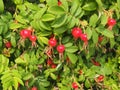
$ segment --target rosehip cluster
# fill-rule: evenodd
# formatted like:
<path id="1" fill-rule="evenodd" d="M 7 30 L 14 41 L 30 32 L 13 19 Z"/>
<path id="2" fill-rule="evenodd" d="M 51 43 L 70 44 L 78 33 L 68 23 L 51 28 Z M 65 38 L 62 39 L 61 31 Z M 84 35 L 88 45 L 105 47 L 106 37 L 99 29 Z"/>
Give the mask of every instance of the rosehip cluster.
<path id="1" fill-rule="evenodd" d="M 82 33 L 82 29 L 78 27 L 74 27 L 72 30 L 72 34 L 75 39 L 76 39 L 80 38 L 82 41 L 87 42 L 88 41 L 87 34 Z"/>
<path id="2" fill-rule="evenodd" d="M 36 43 L 37 37 L 34 35 L 32 35 L 32 30 L 24 29 L 20 31 L 20 35 L 23 40 L 27 39 L 28 37 L 29 39 L 32 43 L 33 47 Z"/>
<path id="3" fill-rule="evenodd" d="M 54 62 L 50 59 L 47 60 L 47 65 L 50 66 L 52 67 L 50 68 L 56 68 L 57 65 L 53 63 Z"/>
<path id="4" fill-rule="evenodd" d="M 54 38 L 50 38 L 48 42 L 49 46 L 54 47 L 57 45 L 57 40 Z M 63 53 L 65 49 L 65 46 L 61 44 L 62 45 L 58 45 L 57 48 L 57 50 L 59 53 Z"/>

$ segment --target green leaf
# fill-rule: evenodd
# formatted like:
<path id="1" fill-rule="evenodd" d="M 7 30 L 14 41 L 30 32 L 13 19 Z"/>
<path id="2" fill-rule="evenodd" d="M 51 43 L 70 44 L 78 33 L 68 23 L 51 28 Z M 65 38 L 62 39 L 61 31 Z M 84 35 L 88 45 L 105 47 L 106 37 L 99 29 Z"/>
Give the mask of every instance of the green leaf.
<path id="1" fill-rule="evenodd" d="M 11 36 L 11 43 L 13 47 L 16 47 L 16 39 L 15 35 L 13 36 Z"/>
<path id="2" fill-rule="evenodd" d="M 64 9 L 62 7 L 56 6 L 52 6 L 48 8 L 48 12 L 53 14 L 60 15 L 65 13 Z"/>
<path id="3" fill-rule="evenodd" d="M 50 36 L 52 33 L 53 32 L 43 31 L 37 34 L 40 36 Z"/>
<path id="4" fill-rule="evenodd" d="M 87 35 L 88 40 L 91 39 L 92 33 L 92 31 L 90 27 L 87 27 L 86 31 L 85 31 Z"/>
<path id="5" fill-rule="evenodd" d="M 99 7 L 99 9 L 102 9 L 103 4 L 101 0 L 96 0 L 97 3 Z"/>
<path id="6" fill-rule="evenodd" d="M 51 78 L 54 80 L 58 79 L 57 78 L 55 74 L 51 73 L 50 74 Z"/>
<path id="7" fill-rule="evenodd" d="M 57 2 L 58 4 L 58 0 L 46 0 L 48 6 L 53 6 L 58 5 Z"/>
<path id="8" fill-rule="evenodd" d="M 108 18 L 107 15 L 103 14 L 101 17 L 101 24 L 105 26 L 107 22 Z"/>
<path id="9" fill-rule="evenodd" d="M 116 43 L 114 38 L 110 38 L 110 48 L 113 48 Z"/>
<path id="10" fill-rule="evenodd" d="M 43 16 L 47 9 L 47 7 L 43 7 L 42 9 L 37 12 L 34 16 L 34 19 L 37 20 L 38 20 Z"/>
<path id="11" fill-rule="evenodd" d="M 67 55 L 71 62 L 74 64 L 77 62 L 78 58 L 75 54 L 69 53 L 67 53 Z"/>
<path id="12" fill-rule="evenodd" d="M 70 46 L 72 47 L 68 47 L 64 50 L 69 53 L 73 53 L 77 51 L 78 51 L 78 47 L 76 46 Z"/>
<path id="13" fill-rule="evenodd" d="M 65 26 L 60 26 L 62 27 L 54 28 L 54 33 L 59 35 L 60 34 L 65 33 L 63 32 L 67 31 L 67 27 Z"/>
<path id="14" fill-rule="evenodd" d="M 36 4 L 35 4 L 28 2 L 24 2 L 24 4 L 29 10 L 38 11 L 40 10 L 39 6 Z M 23 0 L 19 0 L 22 1 L 23 3 Z"/>
<path id="15" fill-rule="evenodd" d="M 93 14 L 90 18 L 89 25 L 95 27 L 98 20 L 98 16 L 95 14 Z"/>
<path id="16" fill-rule="evenodd" d="M 43 15 L 41 20 L 44 21 L 51 21 L 55 19 L 55 16 L 52 14 L 45 14 Z"/>
<path id="17" fill-rule="evenodd" d="M 93 35 L 92 33 L 92 39 L 95 45 L 98 41 L 98 33 L 94 30 L 92 31 Z"/>
<path id="18" fill-rule="evenodd" d="M 52 23 L 52 27 L 57 28 L 65 24 L 67 19 L 67 15 L 64 14 L 62 15 L 58 18 Z"/>
<path id="19" fill-rule="evenodd" d="M 79 0 L 74 0 L 72 3 L 72 5 L 70 9 L 70 13 L 73 15 L 74 15 L 79 6 Z"/>
<path id="20" fill-rule="evenodd" d="M 90 3 L 86 3 L 82 8 L 87 11 L 93 11 L 97 9 L 97 4 L 94 2 L 88 2 Z"/>
<path id="21" fill-rule="evenodd" d="M 38 37 L 42 43 L 46 44 L 47 46 L 48 44 L 48 38 L 44 37 Z"/>
<path id="22" fill-rule="evenodd" d="M 81 82 L 85 80 L 85 79 L 84 75 L 80 75 L 78 80 Z"/>
<path id="23" fill-rule="evenodd" d="M 113 69 L 112 71 L 112 65 L 108 64 L 107 62 L 102 69 L 101 67 L 101 71 L 100 69 L 101 73 L 103 73 L 103 75 L 108 75 L 112 74 Z"/>
<path id="24" fill-rule="evenodd" d="M 91 86 L 90 82 L 87 78 L 85 82 L 85 87 L 88 88 Z"/>
<path id="25" fill-rule="evenodd" d="M 23 18 L 22 16 L 18 15 L 15 17 L 18 22 L 23 24 L 27 24 L 29 21 L 28 20 Z"/>
<path id="26" fill-rule="evenodd" d="M 78 8 L 76 11 L 74 16 L 76 17 L 81 15 L 82 11 L 82 8 L 80 4 Z"/>
<path id="27" fill-rule="evenodd" d="M 109 38 L 114 38 L 113 32 L 109 30 L 105 29 L 102 33 L 103 35 Z"/>
<path id="28" fill-rule="evenodd" d="M 71 22 L 70 20 L 67 26 L 69 29 L 73 28 L 75 26 L 76 22 L 75 23 L 76 19 L 77 18 L 72 17 Z"/>
<path id="29" fill-rule="evenodd" d="M 70 42 L 63 45 L 66 47 L 70 47 L 74 44 Z"/>
<path id="30" fill-rule="evenodd" d="M 40 86 L 47 87 L 50 85 L 50 82 L 44 79 L 43 79 L 39 81 Z"/>
<path id="31" fill-rule="evenodd" d="M 6 34 L 8 31 L 8 25 L 6 23 L 3 27 L 4 31 L 3 29 L 3 34 Z"/>
<path id="32" fill-rule="evenodd" d="M 117 5 L 120 10 L 120 0 L 117 0 Z"/>
<path id="33" fill-rule="evenodd" d="M 11 29 L 15 29 L 23 27 L 23 25 L 19 23 L 10 23 L 9 29 L 10 28 Z"/>
<path id="34" fill-rule="evenodd" d="M 3 40 L 1 36 L 0 37 L 0 48 L 1 48 L 3 44 Z"/>
<path id="35" fill-rule="evenodd" d="M 4 9 L 4 5 L 3 0 L 0 0 L 0 13 L 3 13 Z"/>
<path id="36" fill-rule="evenodd" d="M 67 13 L 69 9 L 68 2 L 67 0 L 60 0 L 62 3 L 61 7 L 63 7 L 63 8 Z"/>
<path id="37" fill-rule="evenodd" d="M 26 60 L 25 60 L 20 57 L 19 56 L 16 60 L 15 58 L 15 63 L 20 64 L 26 64 Z"/>
<path id="38" fill-rule="evenodd" d="M 46 22 L 44 22 L 40 20 L 39 22 L 39 26 L 44 29 L 47 30 L 51 30 L 51 29 L 50 25 Z"/>
<path id="39" fill-rule="evenodd" d="M 10 60 L 1 54 L 0 55 L 0 74 L 5 70 L 8 68 L 9 61 Z"/>
<path id="40" fill-rule="evenodd" d="M 23 80 L 28 80 L 32 78 L 33 76 L 33 74 L 29 73 L 25 73 L 23 77 Z"/>

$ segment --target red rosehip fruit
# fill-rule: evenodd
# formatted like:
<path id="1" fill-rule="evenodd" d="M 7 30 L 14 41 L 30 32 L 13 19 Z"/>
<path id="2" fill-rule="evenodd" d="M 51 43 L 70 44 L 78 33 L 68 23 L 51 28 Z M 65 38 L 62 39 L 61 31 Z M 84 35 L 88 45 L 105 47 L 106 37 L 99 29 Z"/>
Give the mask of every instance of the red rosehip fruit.
<path id="1" fill-rule="evenodd" d="M 103 41 L 103 36 L 99 36 L 98 39 L 98 41 L 99 43 Z"/>
<path id="2" fill-rule="evenodd" d="M 99 75 L 101 76 L 97 76 L 99 77 L 97 78 L 99 82 L 102 82 L 104 80 L 104 76 L 103 75 Z"/>
<path id="3" fill-rule="evenodd" d="M 87 42 L 88 41 L 87 34 L 81 34 L 80 38 L 81 38 L 82 41 Z"/>
<path id="4" fill-rule="evenodd" d="M 58 6 L 61 6 L 62 4 L 63 3 L 59 0 L 58 2 Z"/>
<path id="5" fill-rule="evenodd" d="M 81 70 L 79 70 L 79 74 L 82 75 L 83 73 L 83 71 Z"/>
<path id="6" fill-rule="evenodd" d="M 52 63 L 53 65 L 53 61 L 50 59 L 47 60 L 47 64 L 49 67 Z"/>
<path id="7" fill-rule="evenodd" d="M 5 45 L 7 48 L 11 48 L 12 44 L 11 46 L 11 41 L 10 43 L 9 41 L 5 43 Z"/>
<path id="8" fill-rule="evenodd" d="M 31 90 L 38 90 L 37 87 L 34 86 L 34 88 L 33 86 Z"/>
<path id="9" fill-rule="evenodd" d="M 29 40 L 32 42 L 36 42 L 37 38 L 37 37 L 32 35 L 32 36 L 29 37 Z"/>
<path id="10" fill-rule="evenodd" d="M 112 18 L 108 18 L 108 20 L 107 25 L 110 26 L 114 26 L 116 24 L 116 20 Z"/>
<path id="11" fill-rule="evenodd" d="M 104 80 L 104 76 L 103 75 L 99 75 L 96 79 L 95 77 L 95 81 L 98 83 L 105 81 Z"/>
<path id="12" fill-rule="evenodd" d="M 63 45 L 59 45 L 57 46 L 57 50 L 59 53 L 63 53 L 65 49 L 65 46 Z"/>
<path id="13" fill-rule="evenodd" d="M 97 66 L 101 66 L 101 64 L 93 59 L 90 61 L 94 64 L 93 65 Z"/>
<path id="14" fill-rule="evenodd" d="M 72 83 L 72 88 L 75 89 L 79 88 L 78 87 L 77 83 L 75 82 Z"/>
<path id="15" fill-rule="evenodd" d="M 82 33 L 82 30 L 80 28 L 76 27 L 75 26 L 72 30 L 72 34 L 75 39 L 76 37 L 76 39 L 80 37 Z"/>
<path id="16" fill-rule="evenodd" d="M 54 38 L 50 38 L 48 42 L 48 43 L 51 47 L 55 47 L 57 43 L 57 40 Z"/>
<path id="17" fill-rule="evenodd" d="M 24 29 L 20 31 L 20 36 L 24 39 L 25 39 L 30 37 L 32 32 L 31 31 L 31 30 Z"/>
<path id="18" fill-rule="evenodd" d="M 52 68 L 56 68 L 58 66 L 56 64 L 52 64 L 51 67 Z"/>

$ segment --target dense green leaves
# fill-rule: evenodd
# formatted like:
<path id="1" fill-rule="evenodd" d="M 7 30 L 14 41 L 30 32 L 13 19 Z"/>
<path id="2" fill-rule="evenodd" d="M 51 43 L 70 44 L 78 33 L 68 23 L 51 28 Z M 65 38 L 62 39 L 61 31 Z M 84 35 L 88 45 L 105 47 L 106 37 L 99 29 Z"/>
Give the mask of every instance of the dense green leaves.
<path id="1" fill-rule="evenodd" d="M 109 89 L 114 90 L 119 90 L 120 88 L 118 82 L 120 79 L 119 65 L 120 63 L 120 36 L 119 38 L 120 33 L 119 31 L 120 25 L 119 21 L 120 13 L 119 8 L 120 10 L 120 0 L 59 0 L 11 0 L 13 1 L 8 0 L 4 0 L 4 4 L 0 3 L 0 49 L 0 90 L 25 90 L 32 89 L 32 87 L 37 87 L 38 90 L 69 90 L 74 89 L 72 85 L 74 82 L 77 83 L 78 90 L 94 89 L 97 90 L 105 90 Z M 66 47 L 63 53 L 59 53 L 57 50 L 57 46 L 62 44 Z M 113 26 L 108 25 L 108 18 L 112 18 L 112 19 L 116 20 L 116 24 Z M 74 34 L 74 36 L 78 34 L 78 32 L 74 32 L 72 31 L 75 29 L 81 29 L 81 35 L 80 32 L 78 38 L 73 37 L 73 32 Z M 49 39 L 53 38 L 53 44 L 56 43 L 55 47 L 51 47 Z M 99 80 L 100 74 L 103 79 Z M 88 35 L 85 38 L 84 35 Z M 56 40 L 54 43 L 54 39 Z"/>

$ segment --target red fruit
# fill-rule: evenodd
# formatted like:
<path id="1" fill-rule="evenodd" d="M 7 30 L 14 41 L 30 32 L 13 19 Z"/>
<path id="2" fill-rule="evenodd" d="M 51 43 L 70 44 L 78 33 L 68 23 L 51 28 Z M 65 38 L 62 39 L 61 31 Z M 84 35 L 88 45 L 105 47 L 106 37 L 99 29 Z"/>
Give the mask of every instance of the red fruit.
<path id="1" fill-rule="evenodd" d="M 79 70 L 79 74 L 82 75 L 83 73 L 83 71 L 81 70 Z"/>
<path id="2" fill-rule="evenodd" d="M 76 37 L 76 39 L 80 37 L 82 33 L 82 30 L 80 28 L 76 27 L 75 26 L 72 30 L 72 34 L 75 39 Z"/>
<path id="3" fill-rule="evenodd" d="M 11 41 L 10 43 L 9 41 L 5 43 L 5 45 L 7 48 L 11 48 L 12 44 L 11 46 Z"/>
<path id="4" fill-rule="evenodd" d="M 63 45 L 59 45 L 57 46 L 57 50 L 59 53 L 63 53 L 65 49 L 65 46 Z"/>
<path id="5" fill-rule="evenodd" d="M 49 49 L 46 53 L 48 57 L 49 56 L 52 55 L 52 51 L 50 50 Z"/>
<path id="6" fill-rule="evenodd" d="M 28 86 L 29 80 L 26 80 L 25 82 L 25 86 L 29 87 Z"/>
<path id="7" fill-rule="evenodd" d="M 57 43 L 57 40 L 54 38 L 50 38 L 48 42 L 49 45 L 53 47 L 55 47 Z"/>
<path id="8" fill-rule="evenodd" d="M 29 38 L 30 37 L 32 32 L 30 30 L 24 29 L 20 31 L 20 36 L 24 39 Z"/>
<path id="9" fill-rule="evenodd" d="M 102 82 L 104 80 L 104 76 L 103 75 L 99 75 L 97 78 L 97 82 Z"/>
<path id="10" fill-rule="evenodd" d="M 53 61 L 50 59 L 47 60 L 47 65 L 51 66 L 49 65 L 53 64 Z"/>
<path id="11" fill-rule="evenodd" d="M 63 3 L 59 0 L 58 2 L 58 6 L 61 6 L 62 4 Z"/>
<path id="12" fill-rule="evenodd" d="M 90 61 L 96 66 L 101 66 L 101 64 L 93 59 Z"/>
<path id="13" fill-rule="evenodd" d="M 112 18 L 109 18 L 107 24 L 109 26 L 114 26 L 116 24 L 116 20 Z"/>
<path id="14" fill-rule="evenodd" d="M 31 42 L 36 42 L 37 38 L 36 36 L 30 36 L 29 39 Z"/>
<path id="15" fill-rule="evenodd" d="M 37 87 L 34 86 L 34 88 L 33 86 L 31 90 L 38 90 Z"/>
<path id="16" fill-rule="evenodd" d="M 78 89 L 78 86 L 76 82 L 73 82 L 72 84 L 72 88 L 76 89 L 77 87 Z"/>
<path id="17" fill-rule="evenodd" d="M 56 64 L 52 64 L 51 67 L 52 68 L 56 68 L 58 66 Z"/>
<path id="18" fill-rule="evenodd" d="M 99 36 L 98 38 L 98 42 L 102 42 L 103 38 L 103 36 Z"/>
<path id="19" fill-rule="evenodd" d="M 18 83 L 18 89 L 20 87 L 20 83 Z"/>
<path id="20" fill-rule="evenodd" d="M 80 37 L 82 41 L 87 42 L 88 40 L 87 38 L 87 34 L 81 34 L 81 36 Z"/>
<path id="21" fill-rule="evenodd" d="M 66 59 L 66 62 L 70 62 L 70 60 L 68 56 Z"/>

